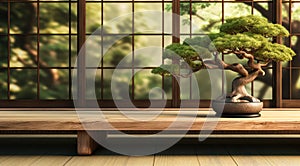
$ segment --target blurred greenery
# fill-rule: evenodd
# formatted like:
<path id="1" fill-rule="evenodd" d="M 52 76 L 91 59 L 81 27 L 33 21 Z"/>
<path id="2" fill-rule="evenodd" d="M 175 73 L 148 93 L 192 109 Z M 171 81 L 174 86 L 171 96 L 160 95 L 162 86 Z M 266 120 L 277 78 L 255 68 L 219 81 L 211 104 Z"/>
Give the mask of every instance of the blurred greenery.
<path id="1" fill-rule="evenodd" d="M 0 8 L 0 34 L 3 34 L 0 38 L 0 48 L 1 52 L 0 57 L 1 76 L 0 85 L 1 99 L 7 99 L 7 66 L 11 67 L 10 72 L 10 99 L 37 99 L 38 86 L 40 90 L 39 95 L 40 99 L 69 99 L 69 70 L 66 68 L 69 67 L 69 53 L 77 55 L 75 36 L 70 37 L 69 30 L 73 33 L 77 31 L 77 14 L 76 3 L 72 3 L 70 8 L 69 3 L 55 3 L 57 2 L 46 3 L 42 2 L 38 4 L 34 2 L 30 2 L 22 3 L 16 2 L 10 4 L 10 27 L 8 27 L 7 15 L 8 13 L 8 3 L 1 3 Z M 9 43 L 7 37 L 8 29 L 10 34 Z M 37 13 L 39 10 L 39 19 L 37 19 Z M 39 64 L 40 70 L 36 70 Z M 8 49 L 9 48 L 10 54 L 8 57 Z M 40 84 L 38 85 L 38 80 L 39 78 Z M 69 47 L 69 39 L 71 46 Z M 64 69 L 58 67 L 66 67 Z M 10 56 L 9 63 L 7 62 Z M 40 35 L 37 35 L 38 31 Z"/>
<path id="2" fill-rule="evenodd" d="M 33 1 L 24 3 L 18 2 L 11 3 L 10 22 L 10 34 L 9 43 L 7 38 L 8 28 L 8 3 L 2 2 L 0 4 L 0 99 L 7 99 L 7 77 L 8 73 L 7 66 L 20 68 L 10 70 L 10 99 L 37 99 L 37 80 L 40 79 L 40 93 L 39 95 L 41 99 L 69 99 L 70 84 L 69 79 L 71 73 L 67 68 L 74 65 L 77 54 L 77 3 L 62 2 L 58 3 L 54 1 L 50 3 L 40 1 L 39 10 L 37 3 Z M 125 56 L 129 62 L 127 67 L 154 67 L 162 62 L 162 51 L 152 52 L 143 50 L 144 47 L 157 47 L 166 46 L 171 43 L 171 36 L 165 35 L 163 44 L 161 35 L 136 35 L 134 38 L 129 35 L 118 40 L 105 54 L 103 64 L 104 67 L 115 67 Z M 109 21 L 125 14 L 130 14 L 133 8 L 132 3 L 103 3 L 103 15 L 101 15 L 101 3 L 93 2 L 87 2 L 86 29 L 88 34 L 93 33 L 102 23 L 105 27 L 105 33 L 117 34 L 124 33 L 132 33 L 132 18 L 128 17 L 120 23 Z M 189 22 L 190 4 L 186 2 L 181 3 L 181 14 L 183 18 L 181 22 L 181 33 L 185 32 L 190 33 L 189 25 L 192 24 L 192 33 L 205 32 L 203 33 L 216 32 L 221 24 L 222 16 L 221 3 L 206 2 L 196 3 L 192 3 L 192 23 Z M 148 99 L 151 88 L 163 86 L 167 94 L 166 98 L 170 99 L 172 95 L 171 83 L 171 79 L 167 77 L 162 78 L 150 73 L 150 69 L 143 69 L 135 75 L 133 79 L 135 86 L 133 91 L 135 99 Z M 162 33 L 162 17 L 158 15 L 153 16 L 145 14 L 137 14 L 134 19 L 135 28 L 133 33 L 153 33 L 146 30 L 150 29 L 157 29 L 161 28 L 161 32 L 155 33 Z M 101 97 L 101 93 L 103 93 L 103 99 L 111 99 L 111 76 L 114 70 L 110 69 L 104 69 L 102 73 L 98 69 L 95 83 L 97 99 Z M 240 15 L 247 15 L 251 13 L 251 6 L 245 3 L 225 3 L 225 18 Z M 197 72 L 197 77 L 202 99 L 210 99 L 210 83 L 206 71 Z M 259 93 L 259 89 L 267 87 L 263 95 L 257 94 L 263 98 L 270 99 L 272 92 L 270 83 L 271 75 L 269 74 L 266 81 L 261 81 L 255 85 L 255 94 Z M 154 5 L 147 3 L 134 3 L 134 10 L 137 12 L 153 10 L 161 12 L 163 7 L 161 3 L 153 3 Z M 117 80 L 117 84 L 129 86 L 129 92 L 131 94 L 132 79 L 127 79 L 124 77 Z M 164 22 L 164 33 L 171 33 L 171 18 L 165 18 Z M 171 13 L 171 3 L 164 3 L 165 12 Z M 114 40 L 114 36 L 107 35 L 103 38 L 104 42 L 110 42 Z M 151 96 L 157 99 L 162 99 L 162 92 L 156 92 Z M 228 83 L 236 76 L 231 73 L 226 73 Z M 133 48 L 136 52 L 133 65 L 131 62 Z M 127 92 L 116 92 L 119 99 L 125 98 L 122 94 Z M 262 11 L 254 9 L 254 14 L 258 15 L 262 15 Z M 259 4 L 264 9 L 268 8 L 267 2 Z M 189 99 L 189 94 L 184 94 L 181 99 Z M 234 56 L 227 56 L 225 61 L 230 61 Z M 300 9 L 296 7 L 294 13 L 300 13 Z M 101 75 L 103 78 L 103 89 L 101 89 Z M 41 70 L 37 71 L 38 59 Z M 91 93 L 87 87 L 87 95 L 88 97 Z M 39 11 L 39 22 L 37 18 L 37 11 Z M 181 36 L 182 40 L 190 36 Z M 294 14 L 293 19 L 298 19 Z M 94 56 L 101 56 L 101 53 L 98 54 Z M 183 81 L 182 86 L 186 86 Z M 197 99 L 194 95 L 192 99 Z M 134 41 L 134 47 L 131 46 Z M 39 39 L 37 34 L 39 32 Z"/>

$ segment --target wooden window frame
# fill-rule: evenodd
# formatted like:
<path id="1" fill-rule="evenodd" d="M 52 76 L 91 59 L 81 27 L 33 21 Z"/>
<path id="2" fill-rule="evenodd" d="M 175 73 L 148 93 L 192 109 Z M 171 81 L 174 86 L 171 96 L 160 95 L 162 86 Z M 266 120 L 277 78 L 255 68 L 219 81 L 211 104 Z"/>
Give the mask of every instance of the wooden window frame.
<path id="1" fill-rule="evenodd" d="M 300 103 L 299 100 L 287 100 L 282 98 L 282 67 L 281 63 L 273 63 L 273 75 L 272 79 L 273 85 L 273 93 L 272 100 L 264 100 L 264 107 L 300 107 Z M 72 99 L 68 100 L 0 100 L 0 107 L 52 107 L 56 108 L 65 107 L 74 107 Z M 78 20 L 77 19 L 78 50 L 84 45 L 86 34 L 86 0 L 77 0 L 77 10 Z M 173 24 L 172 29 L 172 42 L 176 43 L 180 42 L 180 20 L 178 16 L 180 15 L 180 0 L 167 1 L 163 0 L 160 3 L 172 2 L 172 11 L 174 14 L 172 20 Z M 172 80 L 172 99 L 167 101 L 166 107 L 179 107 L 181 102 L 189 103 L 190 102 L 194 102 L 194 100 L 180 100 L 180 88 L 175 77 Z M 80 107 L 88 107 L 90 101 L 85 98 L 85 90 L 86 86 L 85 79 L 79 79 L 78 84 L 78 94 L 77 99 L 79 102 Z M 273 18 L 273 22 L 281 24 L 282 22 L 282 0 L 272 0 L 273 6 L 273 16 L 277 16 Z M 80 55 L 78 63 L 78 73 L 77 73 L 80 78 L 85 78 L 85 57 Z M 133 100 L 132 102 L 138 107 L 146 107 L 150 105 L 150 100 Z M 104 100 L 103 98 L 97 102 L 103 107 L 115 107 L 113 100 Z M 210 107 L 210 100 L 201 100 L 199 107 Z M 224 22 L 224 4 L 228 1 L 222 0 L 222 22 Z M 101 24 L 103 24 L 103 1 L 101 1 L 102 7 L 102 11 Z M 10 14 L 8 14 L 8 29 L 10 29 Z M 8 62 L 8 81 L 10 77 L 10 67 Z M 249 3 L 252 2 L 252 14 L 253 10 L 254 1 L 250 0 Z M 276 42 L 282 43 L 282 39 L 278 38 Z M 38 1 L 31 1 L 38 4 L 42 1 L 37 0 Z M 103 77 L 101 83 L 101 88 L 103 88 Z M 10 13 L 10 5 L 8 5 L 8 10 Z M 164 32 L 162 35 L 162 40 L 164 40 Z M 189 0 L 190 5 L 192 5 L 192 0 Z M 9 38 L 10 34 L 8 30 L 8 32 L 7 37 Z M 132 1 L 132 5 L 134 6 L 135 1 Z M 39 18 L 39 11 L 36 16 Z M 38 29 L 37 35 L 39 35 L 39 26 Z M 68 69 L 71 70 L 72 69 L 69 65 Z M 161 100 L 158 100 L 154 102 L 161 102 Z M 8 39 L 8 48 L 10 43 Z M 37 67 L 39 73 L 39 64 Z M 121 102 L 130 102 L 125 100 Z M 132 12 L 134 12 L 134 8 L 133 6 Z M 145 2 L 152 2 L 150 1 L 142 1 Z M 70 75 L 68 80 L 71 80 Z M 6 2 L 10 3 L 10 1 L 4 1 Z M 103 75 L 103 68 L 101 71 Z M 38 85 L 40 80 L 38 78 Z M 190 19 L 191 17 L 191 11 L 190 13 Z M 10 93 L 8 89 L 8 95 Z M 72 34 L 70 32 L 68 35 Z M 39 96 L 39 89 L 38 94 Z"/>

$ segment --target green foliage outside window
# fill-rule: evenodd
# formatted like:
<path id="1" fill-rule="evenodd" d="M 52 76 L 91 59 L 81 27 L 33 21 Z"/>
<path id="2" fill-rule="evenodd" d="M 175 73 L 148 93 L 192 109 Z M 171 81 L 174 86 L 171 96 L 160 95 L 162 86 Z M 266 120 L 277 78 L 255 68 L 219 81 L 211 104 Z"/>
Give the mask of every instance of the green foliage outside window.
<path id="1" fill-rule="evenodd" d="M 37 99 L 37 86 L 36 82 L 39 74 L 40 82 L 40 99 L 68 99 L 69 90 L 69 70 L 64 68 L 68 68 L 70 64 L 74 66 L 77 50 L 77 3 L 71 3 L 71 10 L 68 3 L 58 3 L 54 2 L 48 3 L 41 1 L 39 7 L 40 16 L 38 24 L 37 19 L 37 2 L 31 2 L 22 3 L 18 2 L 11 3 L 10 22 L 10 48 L 8 51 L 8 39 L 6 34 L 8 33 L 8 22 L 7 9 L 8 3 L 4 2 L 0 3 L 0 34 L 0 68 L 0 99 L 7 99 L 7 67 L 18 67 L 21 69 L 11 69 L 10 78 L 10 83 L 11 99 Z M 217 32 L 221 24 L 221 3 L 205 2 L 191 4 L 184 2 L 181 5 L 181 16 L 186 19 L 181 24 L 188 25 L 193 24 L 193 33 L 200 32 L 208 33 L 211 32 Z M 103 17 L 103 24 L 106 25 L 110 19 L 120 16 L 127 12 L 132 12 L 132 3 L 121 3 L 117 4 L 107 3 L 103 3 L 103 16 L 101 16 L 101 3 L 87 3 L 87 33 L 91 33 L 101 25 L 101 17 Z M 148 98 L 148 93 L 151 87 L 161 86 L 162 78 L 150 75 L 150 70 L 141 71 L 147 74 L 139 74 L 134 78 L 137 87 L 134 92 L 137 99 L 144 99 Z M 107 53 L 104 60 L 104 66 L 109 67 L 115 66 L 122 58 L 127 56 L 132 50 L 132 39 L 129 37 L 121 39 L 119 45 L 114 45 Z M 225 3 L 225 19 L 237 15 L 247 15 L 251 13 L 249 5 L 245 3 Z M 154 39 L 142 36 L 134 39 L 135 47 L 152 46 L 161 46 L 161 36 Z M 127 24 L 117 25 L 109 25 L 108 32 L 117 33 L 125 32 L 131 33 L 132 29 L 132 20 L 128 20 Z M 107 99 L 111 98 L 111 94 L 109 84 L 112 70 L 105 70 L 103 74 L 104 82 L 103 97 Z M 155 10 L 160 12 L 162 8 L 160 2 L 152 6 L 147 3 L 135 3 L 135 11 Z M 153 26 L 153 19 L 143 16 L 135 18 L 136 28 L 141 29 L 148 26 Z M 268 3 L 260 3 L 261 10 L 254 9 L 254 15 L 263 15 L 264 10 L 268 10 Z M 171 82 L 169 78 L 165 78 L 164 84 L 170 99 L 171 93 Z M 96 79 L 97 95 L 99 98 L 101 79 Z M 164 7 L 166 12 L 171 12 L 172 7 L 170 3 L 165 3 Z M 271 92 L 269 81 L 264 81 L 261 87 L 267 87 L 267 91 Z M 39 47 L 39 58 L 40 70 L 38 74 L 37 69 L 37 53 Z M 171 37 L 167 38 L 165 35 L 165 47 L 171 43 Z M 200 61 L 194 61 L 194 67 L 199 68 L 202 62 Z M 225 60 L 232 61 L 230 60 L 237 58 L 233 55 L 228 55 Z M 206 93 L 205 98 L 209 98 L 209 93 L 205 88 L 200 91 Z M 299 13 L 300 8 L 295 8 L 293 18 Z M 202 81 L 200 88 L 209 86 L 209 84 Z M 158 61 L 147 66 L 153 67 L 162 61 Z M 36 33 L 38 25 L 40 35 L 38 40 Z M 235 75 L 231 73 L 227 73 L 229 78 L 233 78 Z M 297 44 L 299 38 L 295 37 L 292 41 Z M 192 14 L 192 23 L 189 23 L 189 15 Z M 165 20 L 166 25 L 171 24 L 170 20 Z M 10 62 L 8 65 L 8 52 L 10 52 Z M 162 55 L 158 55 L 155 59 L 162 59 Z M 104 40 L 108 40 L 112 39 L 108 35 Z M 182 40 L 190 36 L 181 36 Z M 268 46 L 265 51 L 268 49 L 273 49 L 272 46 Z M 141 63 L 134 62 L 141 65 L 148 60 L 146 60 Z M 165 29 L 169 34 L 171 29 Z M 266 98 L 271 98 L 269 92 Z M 159 94 L 155 98 L 162 98 Z M 189 98 L 183 95 L 182 99 Z M 205 73 L 201 72 L 204 78 Z M 75 35 L 69 35 L 70 32 Z M 267 56 L 276 56 L 276 54 Z M 149 55 L 150 60 L 153 58 Z M 284 11 L 284 16 L 287 16 Z"/>

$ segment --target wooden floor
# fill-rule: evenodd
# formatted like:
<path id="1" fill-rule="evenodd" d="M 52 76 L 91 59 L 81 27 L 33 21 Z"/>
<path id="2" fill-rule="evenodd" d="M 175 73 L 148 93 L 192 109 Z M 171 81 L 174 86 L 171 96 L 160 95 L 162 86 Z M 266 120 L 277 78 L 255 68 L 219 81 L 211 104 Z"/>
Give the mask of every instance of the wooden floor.
<path id="1" fill-rule="evenodd" d="M 0 166 L 58 166 L 62 165 L 73 166 L 92 166 L 96 165 L 103 166 L 185 166 L 223 166 L 239 165 L 242 166 L 267 166 L 271 165 L 280 166 L 295 166 L 300 165 L 300 144 L 292 140 L 293 144 L 289 143 L 289 140 L 282 140 L 273 141 L 263 140 L 249 141 L 249 139 L 243 139 L 226 141 L 221 139 L 209 142 L 199 144 L 191 143 L 193 144 L 180 143 L 163 152 L 154 155 L 141 157 L 123 156 L 104 149 L 98 149 L 94 155 L 90 156 L 76 156 L 76 139 L 72 138 L 21 138 L 0 138 Z"/>

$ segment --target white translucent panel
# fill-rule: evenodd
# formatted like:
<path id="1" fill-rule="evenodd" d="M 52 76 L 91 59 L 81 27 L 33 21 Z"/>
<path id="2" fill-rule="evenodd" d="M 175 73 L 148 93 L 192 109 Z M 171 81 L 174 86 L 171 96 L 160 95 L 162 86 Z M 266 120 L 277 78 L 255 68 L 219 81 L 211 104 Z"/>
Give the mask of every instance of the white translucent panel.
<path id="1" fill-rule="evenodd" d="M 192 16 L 192 25 L 191 23 L 193 33 L 214 33 L 219 32 L 219 28 L 222 22 L 222 4 L 220 3 L 192 3 L 193 7 L 196 9 Z"/>
<path id="2" fill-rule="evenodd" d="M 101 25 L 101 3 L 86 3 L 86 32 L 88 33 L 92 33 L 98 29 Z"/>
<path id="3" fill-rule="evenodd" d="M 117 66 L 122 67 L 131 67 L 132 65 L 132 37 L 130 36 L 106 36 L 102 39 L 104 40 L 103 57 L 103 66 L 108 67 L 113 67 Z"/>
<path id="4" fill-rule="evenodd" d="M 243 3 L 225 3 L 224 6 L 224 13 L 225 21 L 227 18 L 236 17 L 250 15 L 251 13 L 251 6 L 247 5 Z"/>
<path id="5" fill-rule="evenodd" d="M 156 75 L 150 72 L 152 71 L 150 70 L 142 69 L 144 70 L 140 70 L 134 74 L 134 99 L 162 99 L 162 89 L 161 91 L 162 85 L 162 78 L 160 75 Z"/>
<path id="6" fill-rule="evenodd" d="M 15 69 L 17 70 L 11 69 L 10 72 L 10 99 L 37 99 L 37 70 L 35 69 Z M 50 81 L 50 80 L 51 79 L 47 80 Z"/>
<path id="7" fill-rule="evenodd" d="M 18 35 L 14 35 L 10 36 L 10 49 L 11 53 L 10 58 L 10 67 L 26 67 L 24 66 L 36 67 L 37 62 L 36 55 L 37 57 L 36 51 L 37 53 L 37 36 L 35 35 L 26 36 Z M 30 48 L 26 50 L 24 49 L 22 49 L 22 47 L 24 48 L 25 46 L 25 44 Z M 47 61 L 46 64 L 48 64 Z"/>
<path id="8" fill-rule="evenodd" d="M 1 69 L 0 70 L 0 79 L 1 77 L 0 82 L 0 99 L 7 99 L 7 89 L 8 91 L 7 87 L 8 89 L 7 78 L 7 70 Z"/>
<path id="9" fill-rule="evenodd" d="M 41 60 L 44 65 L 45 63 L 45 65 L 41 67 L 68 67 L 69 65 L 69 36 L 67 35 L 41 35 L 40 37 L 39 50 L 40 62 Z"/>
<path id="10" fill-rule="evenodd" d="M 135 36 L 134 40 L 135 40 L 134 62 L 134 66 L 137 67 L 147 67 L 151 66 L 152 67 L 159 66 L 162 62 L 162 56 L 163 52 L 162 43 L 162 37 L 160 36 Z"/>
<path id="11" fill-rule="evenodd" d="M 101 70 L 99 69 L 87 69 L 86 71 L 87 75 L 86 92 L 86 99 L 101 99 Z"/>
<path id="12" fill-rule="evenodd" d="M 254 97 L 258 97 L 260 99 L 272 99 L 272 86 L 273 88 L 272 81 L 272 69 L 263 70 L 265 71 L 265 76 L 260 76 L 254 81 L 253 85 L 254 93 Z"/>
<path id="13" fill-rule="evenodd" d="M 122 99 L 129 99 L 129 98 L 131 95 L 131 86 L 132 70 L 130 69 L 118 69 L 114 70 L 110 69 L 104 69 L 103 72 L 104 86 L 103 89 L 103 99 L 117 99 L 115 100 Z M 114 82 L 114 87 L 118 87 L 112 89 L 112 82 Z M 113 72 L 116 72 L 114 76 L 113 78 Z M 113 95 L 114 93 L 114 97 Z"/>
<path id="14" fill-rule="evenodd" d="M 162 33 L 163 23 L 163 19 L 162 4 L 160 3 L 151 3 L 149 6 L 149 3 L 136 3 L 134 6 L 134 13 L 135 11 L 134 18 L 134 32 L 137 33 Z"/>
<path id="15" fill-rule="evenodd" d="M 131 3 L 104 3 L 103 10 L 103 18 L 104 32 L 107 33 L 112 33 L 116 34 L 121 33 L 132 33 L 132 7 Z"/>
<path id="16" fill-rule="evenodd" d="M 69 32 L 69 24 L 70 18 L 69 11 L 69 3 L 56 3 L 52 2 L 54 3 L 40 3 L 39 18 L 40 29 L 40 33 L 62 34 L 68 34 Z M 71 12 L 73 19 L 73 15 L 76 15 L 74 9 L 74 5 Z"/>
<path id="17" fill-rule="evenodd" d="M 49 75 L 46 70 L 41 69 L 40 72 L 40 99 L 50 100 L 63 99 L 69 99 L 69 89 L 70 91 L 69 84 L 69 70 L 67 69 L 46 69 L 48 70 L 52 70 L 52 73 L 55 73 L 56 79 L 50 77 L 53 77 Z"/>

